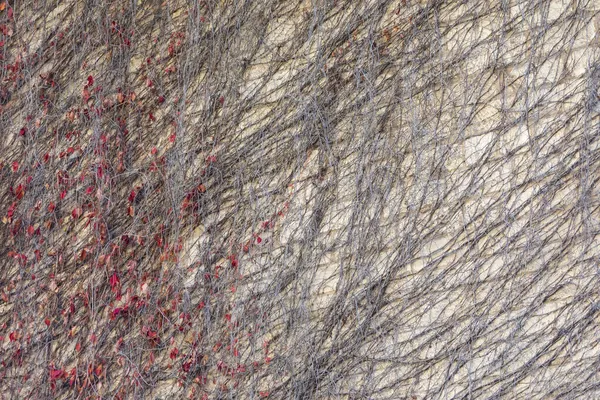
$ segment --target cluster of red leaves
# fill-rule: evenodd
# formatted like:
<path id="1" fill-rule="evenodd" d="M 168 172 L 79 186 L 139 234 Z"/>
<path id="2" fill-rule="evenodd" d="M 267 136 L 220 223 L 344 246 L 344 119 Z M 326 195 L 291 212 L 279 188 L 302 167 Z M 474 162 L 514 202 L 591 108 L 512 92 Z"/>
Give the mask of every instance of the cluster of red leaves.
<path id="1" fill-rule="evenodd" d="M 200 216 L 202 205 L 215 195 L 215 177 L 222 159 L 218 151 L 200 153 L 204 164 L 199 178 L 187 186 L 176 204 L 167 204 L 165 176 L 173 145 L 182 143 L 187 137 L 177 130 L 166 99 L 180 98 L 167 83 L 177 79 L 177 61 L 186 44 L 186 34 L 177 30 L 165 38 L 162 54 L 148 54 L 147 61 L 130 86 L 115 87 L 105 73 L 91 72 L 85 61 L 77 76 L 34 75 L 43 91 L 38 97 L 42 106 L 14 124 L 21 150 L 7 164 L 8 200 L 2 207 L 8 259 L 1 301 L 16 307 L 18 295 L 33 302 L 30 308 L 16 311 L 14 319 L 0 326 L 0 338 L 8 337 L 9 349 L 0 359 L 4 368 L 23 368 L 26 379 L 35 379 L 35 346 L 51 335 L 58 347 L 76 349 L 71 358 L 53 349 L 48 356 L 51 361 L 33 383 L 49 386 L 53 396 L 60 397 L 60 392 L 73 391 L 73 396 L 90 396 L 102 390 L 112 390 L 115 398 L 125 398 L 160 368 L 204 394 L 211 389 L 234 390 L 251 374 L 262 375 L 272 359 L 272 353 L 251 350 L 263 334 L 266 315 L 236 302 L 243 286 L 243 263 L 253 256 L 252 248 L 263 243 L 264 232 L 273 228 L 282 211 L 255 227 L 256 232 L 233 244 L 222 244 L 215 250 L 223 259 L 183 267 L 203 271 L 205 279 L 190 300 L 174 272 L 181 262 L 184 245 L 180 232 L 193 229 Z M 138 51 L 134 29 L 114 14 L 110 15 L 107 42 Z M 3 60 L 8 82 L 15 85 L 41 62 L 25 54 L 16 54 L 12 60 Z M 58 56 L 75 37 L 71 27 L 64 27 L 49 41 L 45 57 Z M 76 100 L 65 109 L 54 113 L 52 97 L 65 95 L 58 89 L 68 86 L 68 79 L 77 79 Z M 0 9 L 8 18 L 0 27 L 2 47 L 12 34 L 13 8 L 3 1 Z M 154 145 L 140 142 L 147 128 L 161 135 Z M 152 172 L 145 183 L 128 179 L 143 170 Z M 136 365 L 123 354 L 124 347 L 137 354 Z M 218 105 L 225 106 L 225 96 L 219 96 Z M 173 131 L 164 129 L 164 124 L 173 126 Z M 112 381 L 107 376 L 121 376 Z"/>

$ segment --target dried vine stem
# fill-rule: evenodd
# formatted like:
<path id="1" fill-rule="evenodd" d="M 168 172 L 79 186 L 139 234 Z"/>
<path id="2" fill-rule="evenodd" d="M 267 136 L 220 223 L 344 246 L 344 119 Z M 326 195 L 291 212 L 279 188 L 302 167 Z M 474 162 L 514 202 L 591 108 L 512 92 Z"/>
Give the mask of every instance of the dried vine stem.
<path id="1" fill-rule="evenodd" d="M 599 120 L 598 5 L 594 1 L 487 0 L 147 1 L 0 1 L 0 163 L 2 225 L 0 281 L 0 398 L 59 398 L 348 399 L 597 398 L 600 394 L 598 376 L 598 240 Z"/>

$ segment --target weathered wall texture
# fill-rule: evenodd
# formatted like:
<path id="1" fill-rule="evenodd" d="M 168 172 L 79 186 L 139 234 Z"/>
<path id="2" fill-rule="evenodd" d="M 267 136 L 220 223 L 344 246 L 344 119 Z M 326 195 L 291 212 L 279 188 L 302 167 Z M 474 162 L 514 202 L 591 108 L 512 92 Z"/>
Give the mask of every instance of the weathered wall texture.
<path id="1" fill-rule="evenodd" d="M 388 0 L 123 2 L 33 2 L 3 9 L 4 26 L 3 103 L 0 118 L 4 227 L 1 272 L 1 396 L 8 398 L 111 398 L 446 399 L 548 399 L 600 398 L 598 370 L 599 264 L 600 1 L 511 0 L 493 1 Z"/>

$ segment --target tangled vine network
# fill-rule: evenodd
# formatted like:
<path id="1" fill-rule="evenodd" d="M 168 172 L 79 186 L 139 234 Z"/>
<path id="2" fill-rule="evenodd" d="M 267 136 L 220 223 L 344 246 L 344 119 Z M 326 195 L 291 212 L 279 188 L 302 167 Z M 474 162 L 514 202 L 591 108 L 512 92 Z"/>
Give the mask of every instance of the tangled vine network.
<path id="1" fill-rule="evenodd" d="M 600 243 L 598 237 L 600 226 L 600 2 L 595 0 L 1 0 L 0 11 L 0 399 L 600 399 Z"/>

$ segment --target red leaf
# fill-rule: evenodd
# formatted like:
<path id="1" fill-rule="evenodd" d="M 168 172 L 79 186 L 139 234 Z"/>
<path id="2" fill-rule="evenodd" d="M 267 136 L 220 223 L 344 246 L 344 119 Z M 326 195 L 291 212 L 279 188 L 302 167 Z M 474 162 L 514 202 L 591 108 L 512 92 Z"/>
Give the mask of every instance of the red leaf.
<path id="1" fill-rule="evenodd" d="M 75 382 L 76 378 L 76 368 L 72 368 L 71 372 L 70 373 L 69 385 L 72 387 Z M 78 349 L 77 351 L 79 351 Z M 77 346 L 76 347 L 77 349 Z"/>
<path id="2" fill-rule="evenodd" d="M 149 87 L 149 88 L 153 86 L 153 83 L 151 79 L 147 78 L 146 82 L 146 86 Z"/>
<path id="3" fill-rule="evenodd" d="M 47 325 L 45 326 L 50 326 L 51 322 L 49 318 L 45 318 L 44 323 Z"/>
<path id="4" fill-rule="evenodd" d="M 114 289 L 118 284 L 119 286 L 120 281 L 116 272 L 110 277 L 109 282 L 110 284 L 112 289 Z"/>
<path id="5" fill-rule="evenodd" d="M 172 143 L 174 143 L 176 139 L 176 134 L 174 133 L 169 136 L 169 141 Z"/>
<path id="6" fill-rule="evenodd" d="M 170 357 L 172 360 L 176 359 L 178 354 L 178 350 L 177 348 L 173 348 L 170 353 Z"/>
<path id="7" fill-rule="evenodd" d="M 48 212 L 52 212 L 54 211 L 56 207 L 54 203 L 53 202 L 49 202 L 51 203 L 49 204 L 47 210 L 48 208 Z"/>
<path id="8" fill-rule="evenodd" d="M 262 241 L 262 238 L 259 236 L 257 236 L 256 240 L 259 245 Z"/>
<path id="9" fill-rule="evenodd" d="M 136 194 L 134 190 L 132 190 L 129 195 L 128 200 L 130 203 L 133 202 L 136 196 Z"/>
<path id="10" fill-rule="evenodd" d="M 27 129 L 28 128 L 24 127 L 20 129 L 19 134 L 20 136 L 24 136 L 26 134 L 27 130 Z"/>
<path id="11" fill-rule="evenodd" d="M 19 170 L 19 165 L 18 161 L 13 161 L 12 164 L 12 168 L 13 172 L 17 172 L 18 168 Z"/>
<path id="12" fill-rule="evenodd" d="M 89 75 L 87 78 L 87 83 L 88 81 L 87 85 L 91 87 L 92 85 L 93 87 L 94 81 L 94 80 L 93 76 Z"/>
<path id="13" fill-rule="evenodd" d="M 122 309 L 123 308 L 118 307 L 114 309 L 111 314 L 111 320 L 113 320 L 121 313 Z"/>
<path id="14" fill-rule="evenodd" d="M 64 374 L 64 371 L 60 369 L 56 369 L 52 368 L 50 370 L 50 379 L 52 380 L 61 379 Z"/>
<path id="15" fill-rule="evenodd" d="M 151 154 L 153 155 L 157 154 L 157 150 L 158 151 L 156 147 L 153 147 L 151 150 Z"/>
<path id="16" fill-rule="evenodd" d="M 73 219 L 77 219 L 81 216 L 83 212 L 81 207 L 76 207 L 76 208 L 72 210 L 72 215 Z"/>
<path id="17" fill-rule="evenodd" d="M 25 191 L 23 185 L 21 184 L 19 184 L 15 190 L 15 195 L 19 200 L 23 198 L 24 196 Z"/>
<path id="18" fill-rule="evenodd" d="M 189 371 L 191 367 L 191 361 L 190 361 L 186 363 L 184 363 L 182 364 L 182 368 L 184 372 L 189 372 Z"/>

